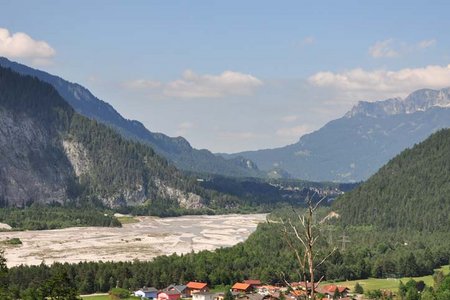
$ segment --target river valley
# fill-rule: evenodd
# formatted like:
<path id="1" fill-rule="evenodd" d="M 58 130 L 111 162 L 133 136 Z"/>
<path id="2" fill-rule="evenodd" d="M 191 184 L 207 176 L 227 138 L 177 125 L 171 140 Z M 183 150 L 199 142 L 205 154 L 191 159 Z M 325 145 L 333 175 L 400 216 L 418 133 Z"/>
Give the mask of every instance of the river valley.
<path id="1" fill-rule="evenodd" d="M 125 261 L 137 259 L 142 260 L 150 260 L 156 256 L 163 255 L 187 253 L 192 251 L 211 250 L 222 247 L 229 247 L 245 240 L 256 228 L 258 223 L 266 221 L 266 214 L 254 214 L 246 215 L 230 214 L 232 215 L 196 216 L 187 216 L 168 218 L 146 217 L 138 217 L 139 222 L 130 224 L 124 224 L 122 228 L 88 227 L 78 227 L 55 230 L 31 231 L 20 231 L 0 232 L 0 242 L 13 238 L 18 238 L 22 241 L 22 245 L 5 247 L 5 254 L 8 267 L 16 266 L 22 264 L 34 265 L 42 263 L 64 262 L 75 263 L 82 261 Z"/>

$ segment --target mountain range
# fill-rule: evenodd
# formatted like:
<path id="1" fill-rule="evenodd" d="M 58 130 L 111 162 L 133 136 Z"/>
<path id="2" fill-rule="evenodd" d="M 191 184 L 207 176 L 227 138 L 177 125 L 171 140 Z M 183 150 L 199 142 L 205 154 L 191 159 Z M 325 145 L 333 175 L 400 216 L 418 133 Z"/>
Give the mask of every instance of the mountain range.
<path id="1" fill-rule="evenodd" d="M 151 213 L 157 214 L 165 210 L 178 208 L 191 209 L 219 206 L 218 201 L 232 198 L 202 188 L 194 178 L 186 177 L 165 159 L 161 157 L 148 145 L 124 138 L 112 128 L 79 114 L 64 100 L 53 86 L 34 77 L 19 74 L 8 68 L 0 68 L 0 206 L 16 206 L 25 207 L 35 203 L 75 203 L 82 201 L 108 207 L 139 206 L 148 205 L 153 209 Z"/>
<path id="2" fill-rule="evenodd" d="M 145 128 L 143 124 L 138 121 L 125 119 L 109 104 L 97 98 L 86 88 L 78 84 L 67 81 L 61 78 L 42 71 L 31 68 L 25 65 L 13 62 L 4 57 L 0 57 L 0 66 L 9 68 L 21 74 L 33 76 L 52 85 L 58 92 L 79 114 L 98 121 L 113 128 L 126 137 L 149 144 L 157 153 L 174 163 L 176 167 L 182 170 L 198 173 L 206 173 L 240 177 L 258 177 L 263 175 L 254 163 L 242 157 L 235 156 L 231 159 L 226 159 L 220 156 L 215 155 L 207 150 L 199 150 L 192 147 L 187 140 L 182 137 L 170 137 L 164 134 L 152 132 Z"/>
<path id="3" fill-rule="evenodd" d="M 61 78 L 0 57 L 0 66 L 8 67 L 21 74 L 34 76 L 52 85 L 64 99 L 80 114 L 112 127 L 127 138 L 148 144 L 160 155 L 172 162 L 178 169 L 189 172 L 215 174 L 234 177 L 298 178 L 313 181 L 355 182 L 366 180 L 388 161 L 403 150 L 421 141 L 439 129 L 450 127 L 450 89 L 435 90 L 427 89 L 418 90 L 403 99 L 395 98 L 373 102 L 361 101 L 342 117 L 331 121 L 317 131 L 302 136 L 297 143 L 279 148 L 218 155 L 206 150 L 199 150 L 192 147 L 184 137 L 170 137 L 164 134 L 151 132 L 138 121 L 125 119 L 109 104 L 95 97 L 89 90 L 78 84 L 69 82 Z"/>
<path id="4" fill-rule="evenodd" d="M 224 156 L 228 158 L 244 157 L 255 162 L 261 170 L 267 171 L 277 168 L 285 171 L 294 177 L 314 181 L 326 181 L 353 182 L 367 179 L 392 158 L 403 150 L 423 140 L 431 134 L 440 129 L 450 127 L 450 88 L 438 90 L 424 89 L 415 91 L 403 99 L 397 98 L 374 102 L 361 101 L 342 117 L 328 123 L 317 131 L 302 136 L 298 142 L 281 148 L 242 152 Z"/>

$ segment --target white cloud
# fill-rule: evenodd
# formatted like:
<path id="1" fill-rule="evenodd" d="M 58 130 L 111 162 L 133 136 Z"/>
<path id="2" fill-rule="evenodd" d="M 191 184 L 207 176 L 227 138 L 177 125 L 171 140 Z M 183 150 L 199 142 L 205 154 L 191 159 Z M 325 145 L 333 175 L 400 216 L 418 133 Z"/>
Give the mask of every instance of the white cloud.
<path id="1" fill-rule="evenodd" d="M 315 43 L 315 38 L 311 36 L 307 36 L 309 37 L 305 37 L 302 42 L 303 45 L 310 45 Z"/>
<path id="2" fill-rule="evenodd" d="M 428 48 L 434 46 L 436 44 L 436 40 L 434 39 L 431 39 L 427 40 L 423 40 L 418 43 L 418 47 L 422 49 Z"/>
<path id="3" fill-rule="evenodd" d="M 298 118 L 298 116 L 296 115 L 288 115 L 286 116 L 285 116 L 280 119 L 282 122 L 289 123 L 296 121 Z"/>
<path id="4" fill-rule="evenodd" d="M 126 87 L 132 89 L 153 89 L 158 88 L 162 86 L 162 83 L 158 81 L 142 79 L 135 79 L 137 80 L 128 81 L 123 84 Z"/>
<path id="5" fill-rule="evenodd" d="M 35 64 L 45 64 L 49 62 L 49 59 L 53 57 L 57 53 L 47 42 L 43 41 L 35 40 L 25 33 L 19 32 L 12 34 L 5 28 L 0 28 L 0 55 L 10 58 L 20 58 L 29 59 Z"/>
<path id="6" fill-rule="evenodd" d="M 140 79 L 125 82 L 121 85 L 130 89 L 153 90 L 165 97 L 184 98 L 219 98 L 236 95 L 241 96 L 251 95 L 255 90 L 263 84 L 261 80 L 251 75 L 232 71 L 225 71 L 218 75 L 199 75 L 190 70 L 187 70 L 182 73 L 182 78 L 166 83 L 152 80 Z"/>
<path id="7" fill-rule="evenodd" d="M 312 130 L 311 126 L 304 124 L 306 125 L 300 125 L 292 127 L 286 128 L 281 128 L 276 131 L 276 135 L 285 138 L 299 138 L 303 135 L 311 132 Z"/>
<path id="8" fill-rule="evenodd" d="M 188 133 L 191 129 L 195 128 L 195 127 L 194 123 L 190 122 L 183 122 L 178 125 L 178 128 L 175 135 L 182 136 Z"/>
<path id="9" fill-rule="evenodd" d="M 420 41 L 416 43 L 408 43 L 397 40 L 392 38 L 381 41 L 378 41 L 373 45 L 369 48 L 369 53 L 372 57 L 377 58 L 391 58 L 400 56 L 418 51 L 432 47 L 436 44 L 436 39 L 428 39 Z"/>
<path id="10" fill-rule="evenodd" d="M 234 95 L 251 95 L 257 87 L 262 86 L 262 81 L 251 75 L 230 71 L 226 71 L 219 75 L 199 75 L 190 70 L 186 70 L 183 74 L 181 79 L 170 82 L 165 85 L 163 93 L 167 96 L 171 97 L 186 98 L 217 98 Z"/>
<path id="11" fill-rule="evenodd" d="M 372 57 L 376 58 L 387 57 L 395 57 L 399 55 L 397 51 L 393 49 L 394 45 L 394 40 L 392 39 L 386 39 L 388 40 L 379 41 L 369 48 L 369 53 Z"/>
<path id="12" fill-rule="evenodd" d="M 426 88 L 442 88 L 450 86 L 450 65 L 446 66 L 432 65 L 421 68 L 406 68 L 395 71 L 383 70 L 376 70 L 370 71 L 359 68 L 340 73 L 326 72 L 319 72 L 309 78 L 309 82 L 315 86 L 324 87 L 330 87 L 339 90 L 349 92 L 365 92 L 367 97 L 381 95 L 398 96 L 402 96 L 417 89 Z"/>

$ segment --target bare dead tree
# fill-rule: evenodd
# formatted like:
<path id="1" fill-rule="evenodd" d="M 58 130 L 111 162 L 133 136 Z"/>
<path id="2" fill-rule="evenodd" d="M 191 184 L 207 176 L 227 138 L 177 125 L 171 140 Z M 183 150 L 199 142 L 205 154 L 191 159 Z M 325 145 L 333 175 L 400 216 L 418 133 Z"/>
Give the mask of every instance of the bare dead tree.
<path id="1" fill-rule="evenodd" d="M 313 197 L 308 196 L 306 200 L 307 208 L 305 213 L 301 214 L 294 210 L 295 214 L 299 221 L 299 225 L 293 223 L 291 219 L 285 220 L 281 219 L 280 222 L 283 226 L 283 234 L 288 245 L 294 253 L 300 268 L 301 274 L 300 278 L 303 278 L 303 281 L 306 282 L 306 269 L 308 269 L 309 273 L 311 289 L 310 295 L 311 299 L 316 299 L 315 290 L 318 286 L 323 278 L 321 278 L 315 283 L 315 270 L 327 260 L 334 252 L 336 248 L 331 251 L 316 264 L 317 258 L 316 243 L 320 237 L 320 231 L 316 228 L 319 224 L 315 223 L 314 218 L 316 211 L 320 204 L 325 198 L 320 199 L 316 204 L 313 204 L 312 199 Z M 294 244 L 290 238 L 293 232 L 294 238 L 300 242 L 301 246 L 300 248 Z M 292 288 L 290 285 L 285 278 L 285 282 Z M 306 283 L 306 289 L 308 292 L 308 286 Z"/>

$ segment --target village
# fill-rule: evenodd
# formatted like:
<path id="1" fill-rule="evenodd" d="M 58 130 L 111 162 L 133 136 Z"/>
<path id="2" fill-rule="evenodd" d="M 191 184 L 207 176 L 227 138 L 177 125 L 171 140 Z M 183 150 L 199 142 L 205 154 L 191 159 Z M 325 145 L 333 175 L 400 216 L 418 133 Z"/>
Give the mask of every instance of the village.
<path id="1" fill-rule="evenodd" d="M 193 300 L 230 300 L 234 299 L 239 300 L 287 300 L 308 299 L 308 295 L 311 295 L 312 284 L 308 282 L 295 282 L 287 284 L 284 286 L 264 285 L 260 280 L 252 279 L 242 281 L 232 285 L 231 289 L 225 292 L 214 292 L 210 290 L 207 283 L 191 281 L 183 285 L 172 284 L 161 290 L 151 287 L 144 287 L 134 292 L 134 295 L 142 299 L 167 300 L 192 299 Z M 332 284 L 319 286 L 315 284 L 315 293 L 321 295 L 323 300 L 328 299 L 339 299 L 346 300 L 359 299 L 351 296 L 349 287 L 334 285 Z"/>

